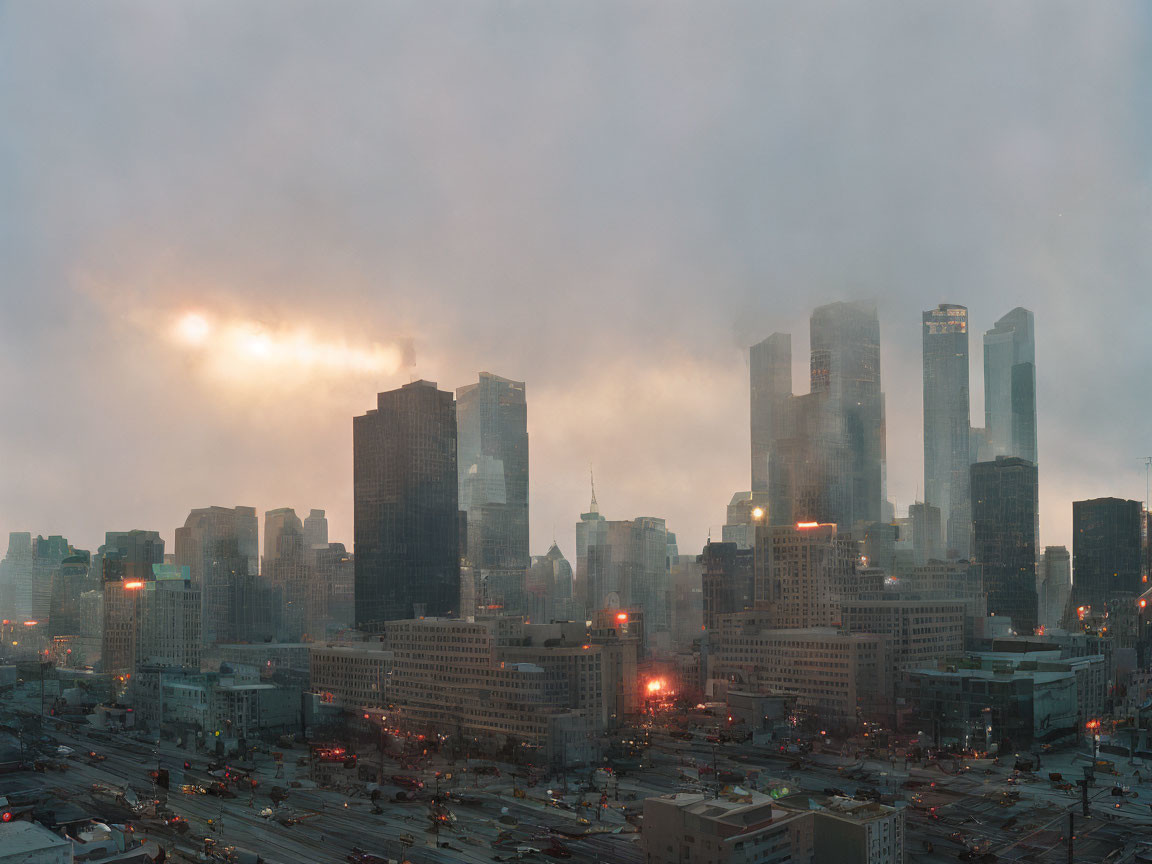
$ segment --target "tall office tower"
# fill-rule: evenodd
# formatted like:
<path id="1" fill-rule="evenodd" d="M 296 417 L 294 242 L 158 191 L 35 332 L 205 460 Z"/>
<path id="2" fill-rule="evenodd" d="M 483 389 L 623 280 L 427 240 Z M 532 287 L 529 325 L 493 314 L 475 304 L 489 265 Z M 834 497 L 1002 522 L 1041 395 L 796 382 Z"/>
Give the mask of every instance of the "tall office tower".
<path id="1" fill-rule="evenodd" d="M 122 562 L 123 567 L 109 567 L 103 579 L 103 602 L 102 667 L 104 672 L 114 674 L 134 673 L 142 666 L 167 667 L 172 665 L 199 669 L 201 643 L 200 592 L 192 586 L 188 568 L 137 561 Z"/>
<path id="2" fill-rule="evenodd" d="M 1141 520 L 1142 502 L 1113 498 L 1101 498 L 1073 502 L 1073 593 L 1076 606 L 1083 605 L 1092 607 L 1095 614 L 1105 604 L 1120 598 L 1134 598 L 1147 587 L 1142 581 L 1141 566 L 1142 539 Z"/>
<path id="3" fill-rule="evenodd" d="M 670 584 L 667 553 L 668 549 L 665 520 L 646 516 L 624 521 L 609 521 L 600 516 L 594 494 L 590 508 L 576 525 L 577 553 L 576 583 L 583 592 L 586 614 L 590 619 L 603 610 L 643 611 L 645 639 L 669 629 L 668 605 Z"/>
<path id="4" fill-rule="evenodd" d="M 1018 306 L 999 320 L 993 328 L 984 334 L 985 430 L 990 457 L 1005 455 L 1017 457 L 1037 463 L 1035 373 L 1035 339 L 1033 313 Z"/>
<path id="5" fill-rule="evenodd" d="M 742 548 L 735 542 L 706 543 L 701 556 L 701 565 L 703 624 L 705 629 L 712 630 L 719 626 L 719 616 L 751 610 L 754 605 L 754 587 L 755 583 L 754 552 L 750 546 Z"/>
<path id="6" fill-rule="evenodd" d="M 751 483 L 753 492 L 767 492 L 770 487 L 769 470 L 770 454 L 774 441 L 782 437 L 782 425 L 792 391 L 791 370 L 791 338 L 789 334 L 775 333 L 749 349 L 751 420 Z"/>
<path id="7" fill-rule="evenodd" d="M 164 542 L 158 531 L 135 529 L 128 531 L 106 531 L 105 542 L 98 550 L 98 555 L 101 559 L 113 552 L 119 560 L 143 563 L 155 563 L 159 564 L 164 562 Z"/>
<path id="8" fill-rule="evenodd" d="M 311 577 L 309 581 L 309 610 L 306 630 L 315 639 L 322 639 L 330 631 L 337 631 L 353 627 L 355 619 L 355 580 L 353 556 L 347 553 L 345 545 L 340 542 L 313 546 L 311 553 Z"/>
<path id="9" fill-rule="evenodd" d="M 1040 557 L 1038 577 L 1039 615 L 1041 625 L 1047 628 L 1055 628 L 1060 627 L 1071 592 L 1071 560 L 1069 552 L 1065 546 L 1047 546 Z"/>
<path id="10" fill-rule="evenodd" d="M 478 383 L 457 388 L 456 395 L 459 508 L 467 513 L 466 559 L 484 587 L 486 603 L 506 614 L 525 614 L 524 581 L 529 562 L 529 447 L 525 384 L 481 371 Z"/>
<path id="11" fill-rule="evenodd" d="M 1035 464 L 1021 458 L 1000 456 L 994 461 L 974 464 L 971 468 L 973 535 L 973 560 L 983 566 L 989 613 L 1001 616 L 1010 616 L 1017 635 L 1032 635 L 1037 624 L 1038 604 L 1036 581 L 1037 540 L 1036 532 L 1037 469 Z"/>
<path id="12" fill-rule="evenodd" d="M 5 557 L 0 563 L 0 616 L 14 620 L 27 620 L 23 607 L 25 602 L 24 594 L 32 577 L 32 567 L 33 557 L 31 532 L 11 532 Z"/>
<path id="13" fill-rule="evenodd" d="M 838 535 L 836 524 L 802 524 L 795 526 L 771 526 L 758 532 L 754 561 L 755 608 L 768 611 L 773 628 L 800 628 L 840 625 L 840 604 L 843 597 L 854 597 L 858 592 L 856 567 L 858 556 L 856 541 L 846 536 Z M 883 588 L 882 575 L 875 588 Z"/>
<path id="14" fill-rule="evenodd" d="M 923 312 L 923 384 L 925 501 L 940 508 L 941 522 L 945 533 L 947 558 L 966 559 L 969 553 L 971 526 L 969 476 L 971 460 L 969 387 L 968 309 L 954 304 L 940 304 L 937 308 Z"/>
<path id="15" fill-rule="evenodd" d="M 312 509 L 303 522 L 303 529 L 305 549 L 309 550 L 318 546 L 327 546 L 329 542 L 328 523 L 324 509 Z M 267 546 L 267 536 L 265 541 Z"/>
<path id="16" fill-rule="evenodd" d="M 850 507 L 847 516 L 839 524 L 852 527 L 858 522 L 876 522 L 882 520 L 882 505 L 886 496 L 883 480 L 886 454 L 884 397 L 881 385 L 879 318 L 873 304 L 860 302 L 839 302 L 817 308 L 811 316 L 812 392 L 827 390 L 849 450 L 851 463 Z"/>
<path id="17" fill-rule="evenodd" d="M 530 621 L 534 623 L 547 623 L 554 620 L 565 621 L 583 617 L 583 603 L 577 611 L 573 607 L 573 571 L 571 565 L 564 557 L 555 541 L 544 556 L 532 556 L 526 577 L 527 613 Z"/>
<path id="18" fill-rule="evenodd" d="M 233 508 L 213 506 L 191 510 L 184 526 L 175 529 L 175 564 L 188 567 L 193 587 L 200 591 L 202 632 L 205 643 L 247 641 L 270 629 L 268 601 L 263 595 L 258 580 L 258 520 L 255 508 L 240 506 Z"/>
<path id="19" fill-rule="evenodd" d="M 929 561 L 943 558 L 942 527 L 940 509 L 928 503 L 918 502 L 909 506 L 909 517 L 911 521 L 914 556 L 913 560 L 917 566 L 922 565 Z"/>
<path id="20" fill-rule="evenodd" d="M 438 390 L 436 383 L 420 380 L 378 395 L 377 408 L 353 419 L 354 469 L 354 546 L 356 627 L 375 631 L 386 621 L 425 616 L 451 616 L 459 610 L 460 572 L 456 405 L 451 393 Z"/>
<path id="21" fill-rule="evenodd" d="M 810 393 L 798 396 L 791 395 L 791 342 L 787 334 L 775 334 L 751 349 L 752 395 L 753 491 L 768 491 L 769 523 L 779 526 L 805 521 L 836 523 L 847 530 L 858 524 L 881 521 L 884 513 L 885 439 L 884 398 L 881 388 L 878 318 L 874 306 L 864 303 L 836 303 L 815 309 L 811 318 Z M 767 474 L 760 468 L 767 454 Z"/>
<path id="22" fill-rule="evenodd" d="M 83 628 L 83 621 L 80 598 L 83 593 L 99 585 L 98 581 L 91 580 L 91 555 L 89 551 L 72 549 L 70 554 L 62 560 L 53 575 L 50 609 L 50 634 L 54 636 L 71 635 L 79 635 Z"/>
<path id="23" fill-rule="evenodd" d="M 265 513 L 264 554 L 262 572 L 264 583 L 275 592 L 281 604 L 282 637 L 288 641 L 299 641 L 307 631 L 309 614 L 312 549 L 305 545 L 305 528 L 292 508 L 279 508 Z"/>

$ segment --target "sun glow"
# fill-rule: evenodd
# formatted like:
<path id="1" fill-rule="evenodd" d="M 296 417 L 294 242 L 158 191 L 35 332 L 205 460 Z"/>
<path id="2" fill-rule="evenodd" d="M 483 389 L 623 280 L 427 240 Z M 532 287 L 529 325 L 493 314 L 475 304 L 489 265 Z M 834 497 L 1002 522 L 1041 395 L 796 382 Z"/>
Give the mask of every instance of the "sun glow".
<path id="1" fill-rule="evenodd" d="M 270 326 L 257 321 L 238 319 L 215 320 L 200 311 L 185 311 L 176 317 L 171 331 L 173 343 L 186 351 L 200 356 L 210 370 L 227 377 L 246 376 L 260 369 L 271 371 L 293 369 L 298 374 L 316 373 L 391 374 L 398 370 L 402 362 L 402 351 L 398 345 L 373 342 L 354 344 L 344 339 L 323 338 L 304 326 L 292 328 Z"/>

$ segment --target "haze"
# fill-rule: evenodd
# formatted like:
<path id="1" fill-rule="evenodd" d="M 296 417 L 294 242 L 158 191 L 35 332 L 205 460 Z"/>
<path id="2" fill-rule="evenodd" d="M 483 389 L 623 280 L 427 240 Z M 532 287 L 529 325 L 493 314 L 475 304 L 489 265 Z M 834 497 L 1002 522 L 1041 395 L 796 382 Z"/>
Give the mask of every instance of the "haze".
<path id="1" fill-rule="evenodd" d="M 696 3 L 103 3 L 0 3 L 0 532 L 58 533 L 95 550 L 107 529 L 157 528 L 168 542 L 193 506 L 325 507 L 333 539 L 352 543 L 351 417 L 375 405 L 375 394 L 421 376 L 453 390 L 485 370 L 528 383 L 533 553 L 542 553 L 555 535 L 568 557 L 594 465 L 600 509 L 610 519 L 665 516 L 683 551 L 697 552 L 734 491 L 749 488 L 746 346 L 778 329 L 793 332 L 795 357 L 807 357 L 807 316 L 816 304 L 863 297 L 879 302 L 888 413 L 888 494 L 903 511 L 922 486 L 920 312 L 945 300 L 971 309 L 974 395 L 980 393 L 979 335 L 1015 305 L 1033 309 L 1036 323 L 1042 545 L 1070 542 L 1071 500 L 1101 496 L 1145 498 L 1152 257 L 1149 7 L 1135 3 Z"/>

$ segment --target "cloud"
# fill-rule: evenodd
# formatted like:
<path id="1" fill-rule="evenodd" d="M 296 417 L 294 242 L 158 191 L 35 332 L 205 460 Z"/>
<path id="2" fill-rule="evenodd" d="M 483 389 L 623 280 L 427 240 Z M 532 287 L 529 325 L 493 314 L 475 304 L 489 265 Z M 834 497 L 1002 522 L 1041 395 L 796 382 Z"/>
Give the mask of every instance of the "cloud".
<path id="1" fill-rule="evenodd" d="M 454 389 L 485 369 L 527 382 L 533 453 L 533 550 L 545 549 L 557 521 L 562 547 L 587 500 L 586 465 L 595 461 L 603 505 L 613 516 L 666 515 L 684 550 L 697 548 L 747 474 L 746 346 L 774 330 L 791 330 L 801 376 L 809 310 L 834 299 L 871 296 L 880 305 L 888 411 L 889 490 L 905 505 L 921 486 L 919 311 L 945 301 L 968 304 L 976 335 L 1017 304 L 1037 313 L 1043 540 L 1068 542 L 1069 495 L 1141 495 L 1150 409 L 1146 403 L 1149 244 L 1148 12 L 1139 5 L 845 3 L 584 4 L 444 3 L 417 4 L 200 3 L 10 4 L 0 7 L 0 262 L 0 451 L 0 528 L 61 532 L 92 546 L 107 528 L 156 527 L 170 537 L 191 507 L 214 503 L 328 508 L 334 538 L 351 539 L 350 417 L 414 374 Z M 224 341 L 194 348 L 170 341 L 174 319 L 196 309 Z M 290 362 L 312 350 L 336 363 Z M 235 349 L 247 337 L 268 356 Z M 977 337 L 972 381 L 981 381 Z"/>

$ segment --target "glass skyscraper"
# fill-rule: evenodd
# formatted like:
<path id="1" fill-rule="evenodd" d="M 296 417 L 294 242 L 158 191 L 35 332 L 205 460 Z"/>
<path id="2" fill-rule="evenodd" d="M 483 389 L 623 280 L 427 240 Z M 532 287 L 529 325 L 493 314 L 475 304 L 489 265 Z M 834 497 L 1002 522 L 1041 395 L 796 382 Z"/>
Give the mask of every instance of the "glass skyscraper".
<path id="1" fill-rule="evenodd" d="M 482 372 L 477 383 L 458 388 L 456 393 L 459 508 L 467 514 L 467 562 L 480 577 L 478 581 L 487 595 L 477 601 L 511 614 L 525 614 L 525 572 L 529 565 L 529 445 L 526 417 L 525 384 Z"/>
<path id="2" fill-rule="evenodd" d="M 1004 455 L 1017 457 L 1037 463 L 1035 376 L 1035 338 L 1033 313 L 1018 306 L 1000 319 L 984 336 L 985 429 L 988 451 L 991 457 Z"/>
<path id="3" fill-rule="evenodd" d="M 923 377 L 925 502 L 940 509 L 948 557 L 964 559 L 969 555 L 971 529 L 970 458 L 969 355 L 968 312 L 966 307 L 954 304 L 942 304 L 923 313 Z"/>
<path id="4" fill-rule="evenodd" d="M 439 390 L 434 382 L 420 380 L 378 395 L 377 408 L 353 419 L 355 616 L 357 628 L 374 630 L 387 621 L 423 616 L 450 616 L 458 612 L 460 595 L 460 561 L 457 456 L 457 416 L 453 394 Z"/>
<path id="5" fill-rule="evenodd" d="M 1032 635 L 1037 624 L 1038 600 L 1036 580 L 1037 544 L 1036 526 L 1037 470 L 1035 464 L 1021 458 L 1000 456 L 993 461 L 971 465 L 971 482 L 973 530 L 973 559 L 983 567 L 989 614 L 1011 616 L 1016 634 L 1025 636 Z"/>
<path id="6" fill-rule="evenodd" d="M 783 525 L 798 521 L 834 522 L 846 530 L 860 523 L 878 522 L 883 518 L 885 441 L 884 397 L 881 386 L 878 315 L 872 303 L 840 302 L 816 308 L 811 317 L 810 393 L 791 396 L 791 342 L 788 334 L 775 334 L 750 350 L 753 492 L 767 490 L 769 497 L 768 517 L 770 524 Z M 762 473 L 766 453 L 767 473 Z"/>

